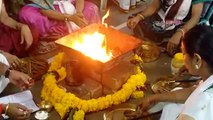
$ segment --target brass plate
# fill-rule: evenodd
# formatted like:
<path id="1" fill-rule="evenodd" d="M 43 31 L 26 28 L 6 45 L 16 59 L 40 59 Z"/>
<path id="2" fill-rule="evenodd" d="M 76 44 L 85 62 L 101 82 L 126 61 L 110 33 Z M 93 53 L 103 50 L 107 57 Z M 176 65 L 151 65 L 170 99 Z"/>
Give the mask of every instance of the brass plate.
<path id="1" fill-rule="evenodd" d="M 124 115 L 124 111 L 128 110 L 132 111 L 136 111 L 136 105 L 134 104 L 126 103 L 128 104 L 124 104 L 114 107 L 110 108 L 112 109 L 107 110 L 107 112 L 105 112 L 103 116 L 104 120 L 127 120 L 125 116 Z"/>
<path id="2" fill-rule="evenodd" d="M 162 81 L 157 81 L 156 83 L 152 84 L 151 88 L 154 93 L 158 93 L 169 92 L 174 88 L 180 85 L 180 83 L 178 82 L 172 83 L 168 83 L 168 81 L 164 81 L 166 80 Z"/>
<path id="3" fill-rule="evenodd" d="M 179 87 L 186 88 L 194 85 L 196 81 L 195 79 L 199 79 L 199 77 L 193 76 L 189 74 L 180 74 L 182 75 L 171 76 L 167 76 L 161 77 L 157 79 L 151 83 L 151 88 L 154 93 L 160 93 L 169 92 L 173 89 L 177 87 Z"/>

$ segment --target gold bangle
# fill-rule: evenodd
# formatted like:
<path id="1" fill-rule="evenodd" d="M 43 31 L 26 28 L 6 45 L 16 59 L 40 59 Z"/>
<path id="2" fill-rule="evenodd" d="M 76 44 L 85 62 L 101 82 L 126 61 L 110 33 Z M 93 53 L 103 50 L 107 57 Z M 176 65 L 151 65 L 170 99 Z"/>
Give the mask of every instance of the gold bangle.
<path id="1" fill-rule="evenodd" d="M 64 14 L 64 21 L 69 21 L 68 16 L 69 15 Z"/>
<path id="2" fill-rule="evenodd" d="M 4 115 L 5 114 L 6 116 L 9 108 L 9 107 L 9 102 L 6 106 Z"/>
<path id="3" fill-rule="evenodd" d="M 181 37 L 184 37 L 185 33 L 184 29 L 183 28 L 179 28 L 176 30 L 181 32 Z"/>
<path id="4" fill-rule="evenodd" d="M 141 19 L 141 20 L 145 19 L 144 15 L 141 14 L 137 14 L 137 17 L 138 15 Z"/>

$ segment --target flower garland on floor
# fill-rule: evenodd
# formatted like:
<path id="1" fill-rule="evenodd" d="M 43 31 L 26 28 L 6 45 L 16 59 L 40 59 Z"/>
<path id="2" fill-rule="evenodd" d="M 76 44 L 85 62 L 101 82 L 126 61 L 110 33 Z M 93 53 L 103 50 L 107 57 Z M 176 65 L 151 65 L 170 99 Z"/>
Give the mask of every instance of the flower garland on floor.
<path id="1" fill-rule="evenodd" d="M 68 93 L 64 90 L 58 87 L 56 83 L 57 82 L 56 77 L 55 75 L 50 72 L 51 71 L 57 71 L 59 75 L 59 80 L 63 80 L 66 76 L 66 71 L 64 67 L 62 66 L 62 62 L 64 54 L 62 53 L 58 53 L 60 54 L 56 55 L 53 61 L 50 66 L 49 71 L 44 77 L 43 89 L 42 89 L 41 93 L 41 97 L 45 100 L 51 102 L 54 106 L 56 110 L 62 118 L 63 118 L 69 108 L 77 108 L 80 110 L 76 112 L 75 113 L 73 117 L 74 120 L 83 120 L 84 118 L 85 112 L 92 112 L 102 110 L 107 108 L 113 105 L 116 105 L 121 103 L 124 102 L 130 98 L 130 96 L 134 97 L 135 98 L 139 98 L 144 96 L 143 91 L 137 91 L 136 89 L 139 87 L 143 87 L 146 80 L 146 75 L 141 71 L 139 67 L 137 67 L 137 74 L 135 75 L 131 75 L 127 82 L 123 85 L 121 89 L 113 94 L 110 94 L 96 99 L 84 100 L 78 97 L 71 93 Z M 139 56 L 135 55 L 134 58 L 135 59 L 142 62 L 142 60 Z"/>

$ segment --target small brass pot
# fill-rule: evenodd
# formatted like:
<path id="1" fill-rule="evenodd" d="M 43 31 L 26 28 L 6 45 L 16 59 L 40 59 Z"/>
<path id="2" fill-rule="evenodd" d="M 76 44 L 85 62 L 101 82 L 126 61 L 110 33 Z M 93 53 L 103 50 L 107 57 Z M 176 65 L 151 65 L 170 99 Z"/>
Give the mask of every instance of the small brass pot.
<path id="1" fill-rule="evenodd" d="M 52 110 L 53 106 L 50 102 L 46 101 L 41 101 L 40 106 L 41 109 L 46 111 L 49 112 Z"/>

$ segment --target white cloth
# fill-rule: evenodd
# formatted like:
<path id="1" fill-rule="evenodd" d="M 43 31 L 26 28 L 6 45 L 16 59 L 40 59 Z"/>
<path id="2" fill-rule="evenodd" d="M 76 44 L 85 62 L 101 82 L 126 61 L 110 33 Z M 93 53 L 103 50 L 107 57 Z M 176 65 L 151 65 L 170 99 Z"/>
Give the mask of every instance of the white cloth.
<path id="1" fill-rule="evenodd" d="M 71 2 L 70 0 L 55 0 L 54 3 L 54 5 L 58 5 L 61 12 L 64 13 L 72 15 L 76 13 L 76 11 L 75 7 Z M 73 22 L 69 21 L 65 21 L 69 31 L 69 33 L 73 33 L 75 31 L 80 29 L 80 27 Z"/>
<path id="2" fill-rule="evenodd" d="M 208 89 L 212 84 L 213 86 L 213 75 L 211 75 L 207 80 L 200 84 L 199 85 L 193 92 L 186 101 L 183 108 L 181 112 L 181 114 L 184 114 L 189 116 L 195 119 L 196 120 L 213 120 L 213 89 Z M 207 89 L 209 90 L 206 90 Z"/>
<path id="3" fill-rule="evenodd" d="M 191 5 L 191 0 L 183 0 L 183 1 L 180 7 L 178 12 L 175 16 L 174 19 L 177 20 L 182 20 L 186 17 L 189 12 Z M 164 20 L 165 20 L 165 18 L 169 11 L 172 6 L 171 6 L 165 11 L 162 9 L 160 9 L 158 13 L 160 17 Z M 174 2 L 176 2 L 175 0 Z"/>
<path id="4" fill-rule="evenodd" d="M 183 107 L 183 104 L 175 103 L 165 102 L 167 103 L 163 103 L 165 104 L 163 108 L 160 120 L 176 120 L 176 119 L 180 113 Z M 184 88 L 181 87 L 177 87 L 172 90 L 170 91 L 174 91 L 179 90 Z"/>
<path id="5" fill-rule="evenodd" d="M 130 6 L 130 0 L 118 0 L 119 4 L 120 7 L 125 10 L 129 10 Z"/>
<path id="6" fill-rule="evenodd" d="M 130 8 L 130 6 L 132 6 L 136 5 L 136 0 L 117 0 L 119 4 L 120 8 L 124 9 L 125 10 L 129 10 Z"/>
<path id="7" fill-rule="evenodd" d="M 171 7 L 170 5 L 166 11 L 165 11 L 162 9 L 161 8 L 158 12 L 158 14 L 161 18 L 163 20 L 156 23 L 158 27 L 159 26 L 160 26 L 164 29 L 167 30 L 171 30 L 175 28 L 175 26 L 179 25 L 180 24 L 182 23 L 178 21 L 182 21 L 188 14 L 191 6 L 191 0 L 183 0 L 183 1 L 176 15 L 175 16 L 173 21 L 166 21 L 165 18 L 169 12 L 171 8 L 173 4 L 175 4 L 177 0 L 173 0 L 171 4 L 172 4 Z"/>
<path id="8" fill-rule="evenodd" d="M 171 103 L 167 104 L 163 109 L 163 111 L 160 120 L 174 120 L 178 119 L 178 115 L 187 115 L 195 119 L 196 120 L 213 120 L 213 114 L 212 116 L 213 110 L 213 89 L 211 89 L 205 90 L 208 88 L 213 84 L 213 75 L 212 75 L 205 81 L 199 84 L 198 86 L 189 97 L 186 101 L 185 104 L 181 104 Z"/>
<path id="9" fill-rule="evenodd" d="M 160 120 L 176 120 L 182 109 L 184 104 L 172 103 L 168 103 L 168 104 L 164 106 L 161 116 Z"/>
<path id="10" fill-rule="evenodd" d="M 4 77 L 5 76 L 0 76 L 0 93 L 5 89 L 9 82 L 9 79 Z M 5 64 L 9 66 L 9 64 L 5 56 L 0 53 L 0 62 Z"/>

